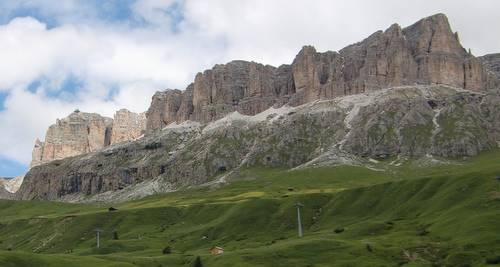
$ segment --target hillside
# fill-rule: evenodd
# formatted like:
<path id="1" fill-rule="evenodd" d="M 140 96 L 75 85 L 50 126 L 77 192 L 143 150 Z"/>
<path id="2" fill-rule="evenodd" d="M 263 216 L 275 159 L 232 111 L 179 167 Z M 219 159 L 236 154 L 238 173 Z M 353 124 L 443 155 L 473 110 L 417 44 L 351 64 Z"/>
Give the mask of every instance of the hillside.
<path id="1" fill-rule="evenodd" d="M 491 234 L 497 231 L 500 218 L 500 181 L 496 178 L 500 173 L 500 151 L 497 150 L 464 160 L 447 161 L 445 165 L 436 165 L 436 159 L 400 162 L 396 157 L 372 162 L 369 168 L 352 166 L 309 168 L 294 171 L 272 168 L 243 169 L 230 185 L 218 188 L 206 187 L 155 196 L 114 205 L 117 211 L 107 212 L 110 205 L 88 204 L 72 204 L 29 201 L 0 201 L 0 266 L 7 266 L 151 266 L 188 266 L 198 254 L 206 266 L 462 266 L 487 266 L 487 262 L 499 262 L 500 236 Z M 304 204 L 302 215 L 305 232 L 304 238 L 297 238 L 296 211 L 294 205 L 298 201 Z M 211 257 L 208 250 L 215 245 L 224 247 L 225 254 Z M 95 228 L 103 229 L 100 249 L 95 249 Z M 162 256 L 162 250 L 169 245 L 173 253 Z M 113 231 L 117 232 L 118 240 L 113 239 Z"/>
<path id="2" fill-rule="evenodd" d="M 496 92 L 474 92 L 446 86 L 407 86 L 374 91 L 370 93 L 314 102 L 296 107 L 271 108 L 254 116 L 246 116 L 235 112 L 222 119 L 206 124 L 191 122 L 170 125 L 159 132 L 130 143 L 109 147 L 100 151 L 51 162 L 31 169 L 17 194 L 18 198 L 27 200 L 34 199 L 74 201 L 121 201 L 146 196 L 154 193 L 167 192 L 205 183 L 227 183 L 243 169 L 261 167 L 298 168 L 310 166 L 329 166 L 343 164 L 362 166 L 371 159 L 381 159 L 389 157 L 416 158 L 431 156 L 452 158 L 475 155 L 482 151 L 495 148 L 500 137 L 500 120 L 498 112 L 500 97 Z"/>

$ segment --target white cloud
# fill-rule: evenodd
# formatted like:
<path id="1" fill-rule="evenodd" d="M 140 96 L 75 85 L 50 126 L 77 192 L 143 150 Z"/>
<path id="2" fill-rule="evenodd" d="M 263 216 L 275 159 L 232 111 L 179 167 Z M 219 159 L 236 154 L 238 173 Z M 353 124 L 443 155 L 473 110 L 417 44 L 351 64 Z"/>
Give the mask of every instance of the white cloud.
<path id="1" fill-rule="evenodd" d="M 500 24 L 500 17 L 496 14 L 500 7 L 500 2 L 493 0 L 484 0 L 480 4 L 465 0 L 419 1 L 412 2 L 396 0 L 377 1 L 365 0 L 342 1 L 322 0 L 309 1 L 281 0 L 215 0 L 211 1 L 191 0 L 138 0 L 130 6 L 131 22 L 122 19 L 115 21 L 102 15 L 114 7 L 105 5 L 93 6 L 92 1 L 73 1 L 27 0 L 1 3 L 0 17 L 5 17 L 18 8 L 36 9 L 44 17 L 50 17 L 59 24 L 48 27 L 38 19 L 31 17 L 15 18 L 0 26 L 0 89 L 10 93 L 5 103 L 5 110 L 0 111 L 0 155 L 25 163 L 29 162 L 34 137 L 43 137 L 46 128 L 58 118 L 63 117 L 76 108 L 86 111 L 112 116 L 116 109 L 126 107 L 139 113 L 146 109 L 155 90 L 170 88 L 184 89 L 197 72 L 210 67 L 216 63 L 223 63 L 233 59 L 246 59 L 274 65 L 291 62 L 302 45 L 314 44 L 320 51 L 340 49 L 396 22 L 406 26 L 425 16 L 440 12 L 447 13 L 454 30 L 458 30 L 465 47 L 470 47 L 477 54 L 500 51 L 500 39 L 490 30 Z M 60 92 L 61 86 L 70 75 L 83 83 L 76 94 Z M 29 84 L 37 80 L 43 81 L 35 92 L 27 90 Z M 112 88 L 116 91 L 109 98 Z"/>
<path id="2" fill-rule="evenodd" d="M 180 1 L 176 0 L 144 0 L 142 1 L 138 1 L 133 4 L 131 8 L 136 16 L 137 17 L 155 26 L 164 27 L 169 27 L 172 23 L 173 18 L 168 13 L 168 8 L 175 4 L 180 4 Z"/>

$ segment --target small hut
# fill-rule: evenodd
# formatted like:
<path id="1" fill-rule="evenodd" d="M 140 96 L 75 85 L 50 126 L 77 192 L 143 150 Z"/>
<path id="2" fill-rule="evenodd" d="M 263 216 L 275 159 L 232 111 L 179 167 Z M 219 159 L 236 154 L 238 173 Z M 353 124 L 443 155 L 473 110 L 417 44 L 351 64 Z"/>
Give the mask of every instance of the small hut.
<path id="1" fill-rule="evenodd" d="M 215 246 L 210 249 L 210 253 L 213 255 L 219 255 L 224 253 L 224 249 L 221 247 Z"/>

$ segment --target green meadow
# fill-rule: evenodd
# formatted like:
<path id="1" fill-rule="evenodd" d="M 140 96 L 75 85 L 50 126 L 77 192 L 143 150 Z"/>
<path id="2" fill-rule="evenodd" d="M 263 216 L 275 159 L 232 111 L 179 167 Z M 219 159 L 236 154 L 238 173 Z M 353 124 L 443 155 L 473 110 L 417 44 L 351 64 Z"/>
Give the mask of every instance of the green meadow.
<path id="1" fill-rule="evenodd" d="M 499 266 L 500 262 L 500 182 L 496 177 L 500 175 L 500 151 L 496 150 L 471 158 L 454 160 L 448 164 L 427 167 L 410 160 L 399 166 L 390 163 L 391 159 L 375 163 L 373 168 L 346 166 L 315 168 L 291 171 L 280 169 L 257 168 L 242 170 L 230 184 L 225 186 L 195 188 L 117 204 L 76 204 L 30 201 L 0 201 L 0 266 L 10 267 L 37 266 L 191 266 L 198 255 L 204 266 L 436 266 Z M 303 204 L 302 215 L 304 238 L 297 237 L 297 215 L 295 205 L 298 201 Z M 223 255 L 212 256 L 209 249 L 214 246 L 224 247 Z M 95 231 L 102 228 L 100 248 L 96 248 Z M 107 211 L 112 205 L 117 211 Z"/>

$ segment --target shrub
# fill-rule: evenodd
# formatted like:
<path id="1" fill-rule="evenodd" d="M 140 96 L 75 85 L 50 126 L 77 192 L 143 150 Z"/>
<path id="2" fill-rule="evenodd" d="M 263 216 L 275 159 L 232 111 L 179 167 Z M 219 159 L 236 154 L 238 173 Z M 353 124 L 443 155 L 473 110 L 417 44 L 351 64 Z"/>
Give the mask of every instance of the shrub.
<path id="1" fill-rule="evenodd" d="M 167 254 L 171 254 L 171 248 L 172 247 L 168 246 L 164 248 L 162 252 L 162 253 L 166 255 Z"/>
<path id="2" fill-rule="evenodd" d="M 197 256 L 193 264 L 193 267 L 203 267 L 203 265 L 201 261 L 201 258 L 198 256 Z"/>
<path id="3" fill-rule="evenodd" d="M 154 150 L 159 148 L 162 147 L 162 144 L 158 142 L 151 142 L 153 143 L 146 144 L 144 148 L 147 150 Z"/>
<path id="4" fill-rule="evenodd" d="M 500 255 L 494 255 L 496 256 L 491 256 L 486 258 L 486 263 L 489 264 L 500 264 Z"/>
<path id="5" fill-rule="evenodd" d="M 338 233 L 342 233 L 344 230 L 344 228 L 341 227 L 337 228 L 333 231 L 338 234 Z"/>
<path id="6" fill-rule="evenodd" d="M 430 233 L 430 232 L 425 229 L 419 229 L 416 234 L 418 235 L 416 236 L 425 236 Z"/>
<path id="7" fill-rule="evenodd" d="M 113 234 L 113 239 L 115 240 L 119 240 L 118 232 L 116 231 L 114 231 Z"/>

